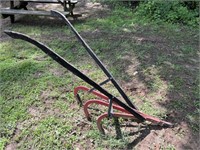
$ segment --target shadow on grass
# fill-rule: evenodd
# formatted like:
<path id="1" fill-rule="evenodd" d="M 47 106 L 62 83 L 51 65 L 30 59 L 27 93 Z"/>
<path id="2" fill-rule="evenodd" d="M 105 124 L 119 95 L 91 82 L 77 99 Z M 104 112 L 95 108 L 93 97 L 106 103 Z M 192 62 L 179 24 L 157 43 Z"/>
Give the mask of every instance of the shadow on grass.
<path id="1" fill-rule="evenodd" d="M 150 66 L 154 65 L 158 72 L 156 73 L 162 81 L 166 82 L 168 86 L 166 95 L 165 96 L 166 100 L 159 102 L 160 106 L 165 108 L 167 113 L 166 118 L 167 120 L 172 122 L 178 126 L 174 129 L 175 133 L 173 134 L 182 134 L 189 142 L 186 144 L 179 145 L 175 143 L 173 145 L 178 147 L 182 149 L 198 149 L 198 137 L 199 127 L 198 117 L 199 115 L 198 110 L 199 106 L 198 89 L 199 64 L 198 49 L 198 39 L 193 37 L 197 34 L 193 31 L 182 30 L 183 34 L 179 33 L 175 34 L 171 33 L 172 37 L 168 39 L 162 45 L 158 45 L 161 43 L 155 43 L 152 48 L 144 53 L 150 58 L 140 59 L 140 62 L 145 66 L 141 69 L 146 69 Z M 146 78 L 144 74 L 139 74 L 139 79 L 147 85 L 150 83 L 144 80 Z M 169 141 L 173 143 L 173 139 Z"/>
<path id="2" fill-rule="evenodd" d="M 121 31 L 118 33 L 111 35 L 108 31 L 102 34 L 101 31 L 95 33 L 96 40 L 104 44 L 99 46 L 99 43 L 95 41 L 93 36 L 89 37 L 92 33 L 85 32 L 88 36 L 86 38 L 92 46 L 90 47 L 100 47 L 93 51 L 95 51 L 110 69 L 114 76 L 120 81 L 125 81 L 125 86 L 136 79 L 140 82 L 144 84 L 148 92 L 144 98 L 149 99 L 149 102 L 156 105 L 151 107 L 158 109 L 161 108 L 167 110 L 164 116 L 165 120 L 172 122 L 177 126 L 173 129 L 166 130 L 170 131 L 164 135 L 164 139 L 179 149 L 198 149 L 199 129 L 199 93 L 198 84 L 199 68 L 198 35 L 195 29 L 191 29 L 182 27 L 171 28 L 166 26 L 155 29 L 152 27 L 145 26 L 142 32 L 137 31 L 131 35 Z M 144 133 L 143 140 L 150 132 L 149 130 Z M 131 145 L 135 146 L 139 142 L 134 140 Z M 160 96 L 159 101 L 153 100 L 156 96 Z M 184 137 L 181 142 L 176 139 L 182 136 Z M 138 73 L 136 77 L 133 75 L 135 70 Z M 170 139 L 168 135 L 172 135 L 174 138 Z M 138 94 L 133 92 L 134 96 Z M 165 84 L 166 88 L 162 89 Z M 185 145 L 185 141 L 189 141 Z M 136 88 L 138 88 L 136 84 Z"/>
<path id="3" fill-rule="evenodd" d="M 178 27 L 170 29 L 166 25 L 165 29 L 160 27 L 156 29 L 149 27 L 144 27 L 143 31 L 137 31 L 131 35 L 120 31 L 114 35 L 109 33 L 109 32 L 101 34 L 100 31 L 95 34 L 96 40 L 104 43 L 103 45 L 99 46 L 95 51 L 110 69 L 114 76 L 120 81 L 124 80 L 127 84 L 134 80 L 133 78 L 137 78 L 138 82 L 143 83 L 149 92 L 145 98 L 148 99 L 152 98 L 149 102 L 153 104 L 157 104 L 154 108 L 159 109 L 159 107 L 166 110 L 166 112 L 164 116 L 165 120 L 172 122 L 177 126 L 173 129 L 166 130 L 170 131 L 164 135 L 164 139 L 179 149 L 198 149 L 199 129 L 199 97 L 198 82 L 199 70 L 198 35 L 195 29 L 191 29 L 182 27 L 179 30 Z M 86 38 L 92 46 L 90 47 L 98 47 L 98 42 L 90 38 L 91 33 L 86 32 L 88 36 Z M 140 141 L 151 132 L 148 129 L 140 139 Z M 139 143 L 139 140 L 135 140 L 129 144 L 134 146 Z M 185 139 L 179 141 L 175 139 L 181 137 L 182 135 Z M 157 96 L 161 97 L 159 101 L 153 100 Z M 133 75 L 135 70 L 138 73 L 136 77 Z M 123 33 L 125 38 L 123 38 L 119 35 Z M 170 139 L 168 135 L 172 135 L 174 138 Z M 162 89 L 162 88 L 166 83 L 166 88 Z M 147 96 L 154 93 L 154 96 Z M 189 141 L 185 145 L 185 141 Z"/>
<path id="4" fill-rule="evenodd" d="M 159 95 L 165 100 L 158 100 L 161 102 L 155 102 L 159 105 L 166 110 L 165 120 L 169 121 L 177 125 L 174 129 L 167 133 L 165 139 L 170 134 L 174 136 L 174 139 L 166 139 L 171 143 L 176 147 L 182 149 L 198 149 L 199 145 L 198 143 L 199 135 L 199 95 L 198 85 L 199 67 L 198 39 L 195 32 L 196 31 L 192 31 L 183 29 L 182 34 L 180 32 L 176 33 L 172 33 L 173 29 L 170 34 L 171 34 L 168 38 L 163 37 L 166 35 L 160 35 L 150 30 L 148 31 L 152 33 L 152 35 L 139 34 L 141 35 L 138 35 L 144 39 L 138 47 L 130 43 L 134 43 L 136 44 L 134 40 L 127 39 L 128 43 L 133 46 L 134 50 L 130 51 L 129 55 L 135 54 L 140 64 L 137 68 L 138 73 L 137 78 L 140 82 L 144 83 L 149 92 L 145 98 L 149 99 L 151 104 L 155 104 L 154 98 Z M 117 77 L 123 77 L 121 70 L 124 74 L 129 68 L 130 64 L 133 65 L 134 63 L 124 61 L 123 70 L 119 69 L 121 68 L 121 61 L 117 61 L 120 63 L 116 63 L 111 67 L 119 67 L 118 69 L 114 69 L 119 71 Z M 190 142 L 183 143 L 185 142 L 178 143 L 175 139 L 178 134 L 181 134 L 178 136 L 183 136 L 185 140 Z M 166 93 L 159 88 L 162 88 L 162 83 L 167 83 Z M 163 42 L 159 42 L 156 38 L 152 41 L 154 37 L 160 37 Z M 143 48 L 144 53 L 141 56 L 141 48 Z M 155 93 L 155 95 L 147 96 L 151 93 Z M 148 132 L 143 133 L 147 136 L 150 133 Z M 145 47 L 144 45 L 150 45 L 149 47 Z M 132 82 L 130 80 L 126 83 Z M 128 76 L 131 78 L 133 76 Z M 166 94 L 161 94 L 163 92 Z M 156 79 L 159 78 L 159 81 Z"/>
<path id="5" fill-rule="evenodd" d="M 139 133 L 141 135 L 139 136 L 130 143 L 128 144 L 126 148 L 128 149 L 132 149 L 137 145 L 143 140 L 150 134 L 152 130 L 156 131 L 157 130 L 161 130 L 164 128 L 162 127 L 149 125 L 147 126 L 143 126 L 143 128 L 136 132 L 132 132 L 128 135 L 130 136 L 135 135 Z"/>
<path id="6" fill-rule="evenodd" d="M 198 41 L 197 34 L 193 31 L 182 29 L 182 33 L 176 33 L 167 33 L 169 37 L 167 38 L 154 32 L 152 35 L 145 35 L 145 33 L 140 35 L 143 39 L 143 40 L 140 46 L 143 47 L 145 51 L 143 56 L 140 56 L 141 51 L 137 47 L 134 51 L 135 55 L 139 56 L 138 59 L 140 66 L 136 69 L 139 71 L 138 76 L 138 80 L 146 85 L 149 91 L 159 91 L 159 89 L 155 90 L 152 83 L 157 81 L 154 81 L 156 76 L 167 84 L 167 91 L 166 95 L 155 93 L 165 99 L 163 101 L 157 102 L 161 107 L 166 109 L 166 120 L 173 123 L 178 126 L 165 135 L 171 134 L 175 136 L 181 134 L 187 142 L 185 145 L 184 142 L 177 144 L 175 139 L 166 139 L 169 141 L 176 147 L 182 149 L 198 149 L 199 129 L 199 123 L 198 119 L 199 115 L 199 99 L 198 80 L 199 72 Z M 155 36 L 160 37 L 163 43 L 159 42 L 156 38 L 152 43 L 152 38 Z M 146 44 L 150 44 L 150 47 L 144 47 L 142 46 Z M 129 43 L 133 43 L 134 41 L 127 39 Z M 161 86 L 157 83 L 158 88 L 162 88 L 162 84 Z M 149 100 L 153 103 L 155 101 Z M 150 29 L 149 32 L 153 32 Z"/>

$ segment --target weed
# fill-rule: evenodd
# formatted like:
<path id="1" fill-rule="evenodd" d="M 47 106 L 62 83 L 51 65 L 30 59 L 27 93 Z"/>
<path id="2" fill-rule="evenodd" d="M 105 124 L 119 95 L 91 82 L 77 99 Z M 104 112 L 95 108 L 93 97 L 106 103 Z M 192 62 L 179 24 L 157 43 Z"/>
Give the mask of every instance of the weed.
<path id="1" fill-rule="evenodd" d="M 0 138 L 0 150 L 3 150 L 5 146 L 8 141 L 8 139 L 4 138 Z"/>

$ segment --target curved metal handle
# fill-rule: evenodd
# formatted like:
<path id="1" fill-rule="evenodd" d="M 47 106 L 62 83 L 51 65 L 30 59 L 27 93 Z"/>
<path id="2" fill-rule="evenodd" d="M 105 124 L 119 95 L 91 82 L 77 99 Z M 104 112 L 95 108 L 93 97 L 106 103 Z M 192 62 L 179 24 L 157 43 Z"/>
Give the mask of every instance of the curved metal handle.
<path id="1" fill-rule="evenodd" d="M 52 17 L 53 16 L 54 16 L 62 18 L 63 20 L 70 28 L 76 36 L 78 40 L 82 43 L 83 47 L 86 49 L 89 54 L 94 60 L 103 71 L 109 79 L 111 79 L 112 84 L 113 84 L 124 99 L 128 105 L 134 109 L 138 109 L 131 101 L 122 89 L 114 78 L 106 68 L 101 61 L 96 55 L 93 51 L 80 35 L 69 21 L 65 16 L 65 15 L 60 12 L 55 10 L 51 10 Z"/>
<path id="2" fill-rule="evenodd" d="M 20 39 L 28 42 L 36 46 L 42 50 L 42 51 L 48 55 L 54 60 L 77 76 L 92 86 L 105 95 L 109 98 L 111 99 L 112 98 L 114 102 L 125 109 L 137 118 L 142 122 L 146 119 L 136 111 L 138 110 L 135 110 L 125 104 L 111 94 L 109 93 L 95 82 L 81 72 L 68 62 L 58 54 L 56 53 L 52 50 L 43 44 L 44 43 L 39 42 L 24 34 L 12 31 L 7 30 L 3 31 L 11 37 L 16 39 Z"/>

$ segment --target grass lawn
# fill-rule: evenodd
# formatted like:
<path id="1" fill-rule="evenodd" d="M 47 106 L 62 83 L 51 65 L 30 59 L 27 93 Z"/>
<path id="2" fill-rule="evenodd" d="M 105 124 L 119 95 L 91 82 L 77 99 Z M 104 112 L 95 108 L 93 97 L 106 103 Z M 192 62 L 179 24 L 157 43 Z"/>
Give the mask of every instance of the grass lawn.
<path id="1" fill-rule="evenodd" d="M 83 110 L 77 104 L 73 94 L 73 88 L 79 85 L 88 85 L 70 73 L 51 59 L 36 47 L 20 40 L 14 40 L 6 36 L 3 32 L 4 28 L 24 33 L 44 43 L 86 74 L 96 82 L 100 82 L 106 79 L 105 75 L 101 71 L 93 62 L 85 50 L 66 26 L 58 19 L 53 20 L 48 18 L 42 19 L 37 17 L 31 18 L 22 18 L 14 24 L 5 25 L 2 29 L 2 37 L 0 45 L 0 88 L 1 92 L 0 99 L 0 149 L 8 148 L 15 149 L 132 149 L 154 149 L 156 146 L 161 149 L 198 149 L 199 117 L 199 54 L 198 47 L 199 33 L 198 29 L 193 28 L 186 26 L 152 22 L 140 19 L 127 9 L 122 8 L 117 10 L 102 10 L 91 17 L 78 20 L 72 22 L 75 27 L 119 82 L 136 105 L 144 112 L 172 122 L 176 125 L 173 129 L 163 129 L 153 128 L 146 126 L 139 126 L 128 128 L 126 120 L 120 120 L 125 127 L 122 127 L 123 135 L 123 139 L 116 139 L 115 135 L 107 133 L 104 137 L 98 131 L 95 120 L 96 114 L 90 123 L 83 114 Z M 120 96 L 110 84 L 104 86 L 112 93 L 117 96 Z M 104 121 L 105 125 L 112 127 L 112 119 Z M 84 95 L 85 100 L 91 96 Z"/>

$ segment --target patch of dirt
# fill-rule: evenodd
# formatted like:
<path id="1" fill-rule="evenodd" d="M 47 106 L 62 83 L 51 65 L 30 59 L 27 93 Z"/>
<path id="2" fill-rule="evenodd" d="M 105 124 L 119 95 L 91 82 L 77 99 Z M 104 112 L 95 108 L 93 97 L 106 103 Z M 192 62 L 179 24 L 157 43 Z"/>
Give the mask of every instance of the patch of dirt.
<path id="1" fill-rule="evenodd" d="M 10 144 L 6 146 L 5 150 L 16 150 L 17 148 L 17 144 L 13 142 L 11 143 Z"/>
<path id="2" fill-rule="evenodd" d="M 41 96 L 40 96 L 43 101 L 46 101 L 49 97 L 51 91 L 50 90 L 49 88 L 48 90 L 42 91 Z"/>
<path id="3" fill-rule="evenodd" d="M 49 56 L 45 55 L 40 55 L 36 57 L 33 59 L 39 61 L 43 61 Z"/>
<path id="4" fill-rule="evenodd" d="M 43 73 L 44 72 L 36 72 L 34 75 L 35 78 L 40 78 Z"/>
<path id="5" fill-rule="evenodd" d="M 85 20 L 85 19 L 93 17 L 96 18 L 96 17 L 100 18 L 104 18 L 102 17 L 107 16 L 109 10 L 110 12 L 110 9 L 105 5 L 100 4 L 102 3 L 94 2 L 90 2 L 90 0 L 84 0 L 76 6 L 79 6 L 74 9 L 75 13 L 82 14 L 82 15 L 81 19 Z"/>
<path id="6" fill-rule="evenodd" d="M 29 114 L 34 117 L 35 116 L 39 116 L 40 112 L 36 107 L 30 107 L 28 110 Z"/>
<path id="7" fill-rule="evenodd" d="M 61 69 L 56 67 L 54 68 L 50 68 L 49 71 L 50 72 L 55 76 L 63 76 L 66 72 L 66 70 L 65 69 Z"/>

